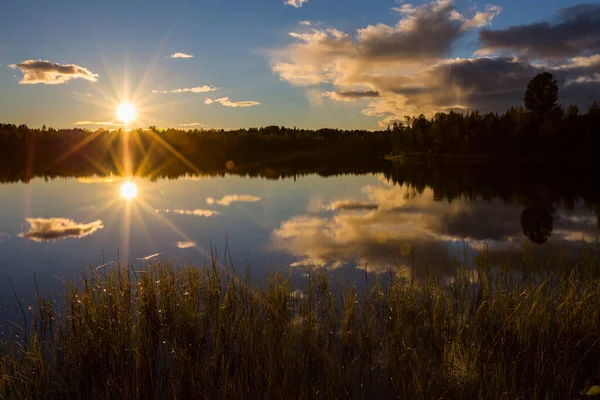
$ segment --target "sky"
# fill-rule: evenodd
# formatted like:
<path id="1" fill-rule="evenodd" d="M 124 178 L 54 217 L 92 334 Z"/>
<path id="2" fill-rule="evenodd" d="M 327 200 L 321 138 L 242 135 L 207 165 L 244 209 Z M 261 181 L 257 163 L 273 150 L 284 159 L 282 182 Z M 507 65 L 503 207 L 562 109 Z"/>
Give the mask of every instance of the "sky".
<path id="1" fill-rule="evenodd" d="M 490 0 L 490 4 L 467 0 L 406 1 L 384 0 L 196 0 L 44 1 L 1 0 L 0 5 L 0 122 L 64 128 L 77 126 L 90 129 L 119 126 L 115 107 L 126 101 L 138 107 L 137 126 L 226 129 L 278 125 L 308 128 L 379 129 L 410 115 L 456 110 L 502 111 L 513 105 L 520 105 L 527 82 L 542 70 L 552 72 L 560 86 L 560 101 L 563 105 L 576 104 L 584 111 L 593 100 L 600 100 L 600 2 Z"/>

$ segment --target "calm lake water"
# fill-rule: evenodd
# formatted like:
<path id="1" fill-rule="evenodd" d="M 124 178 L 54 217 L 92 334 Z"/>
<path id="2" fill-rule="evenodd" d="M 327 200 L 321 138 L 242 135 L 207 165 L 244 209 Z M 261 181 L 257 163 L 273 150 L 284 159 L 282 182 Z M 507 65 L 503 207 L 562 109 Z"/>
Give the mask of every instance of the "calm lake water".
<path id="1" fill-rule="evenodd" d="M 160 259 L 182 264 L 188 262 L 200 265 L 206 264 L 212 247 L 222 261 L 227 242 L 234 267 L 243 272 L 247 260 L 254 281 L 263 279 L 267 270 L 292 267 L 292 273 L 301 278 L 307 264 L 327 267 L 335 278 L 348 282 L 364 279 L 365 271 L 384 271 L 397 268 L 410 277 L 413 261 L 420 267 L 413 271 L 418 276 L 426 273 L 425 264 L 443 275 L 452 273 L 454 260 L 467 258 L 487 245 L 490 253 L 506 254 L 518 260 L 527 240 L 529 251 L 549 256 L 557 254 L 567 257 L 581 255 L 583 241 L 594 242 L 599 236 L 597 204 L 572 193 L 552 192 L 552 187 L 525 182 L 504 184 L 505 189 L 476 188 L 467 178 L 459 178 L 469 190 L 436 174 L 424 179 L 415 171 L 409 171 L 410 179 L 398 179 L 388 170 L 362 174 L 329 176 L 309 174 L 287 179 L 270 179 L 232 175 L 211 177 L 186 176 L 179 179 L 156 179 L 108 177 L 62 178 L 47 180 L 35 178 L 26 183 L 0 184 L 0 272 L 2 276 L 0 298 L 2 304 L 15 301 L 6 277 L 11 279 L 20 297 L 34 299 L 33 273 L 44 290 L 57 291 L 63 287 L 62 278 L 73 279 L 88 267 L 112 268 L 118 260 L 139 266 L 148 261 Z M 489 187 L 503 186 L 492 182 Z"/>

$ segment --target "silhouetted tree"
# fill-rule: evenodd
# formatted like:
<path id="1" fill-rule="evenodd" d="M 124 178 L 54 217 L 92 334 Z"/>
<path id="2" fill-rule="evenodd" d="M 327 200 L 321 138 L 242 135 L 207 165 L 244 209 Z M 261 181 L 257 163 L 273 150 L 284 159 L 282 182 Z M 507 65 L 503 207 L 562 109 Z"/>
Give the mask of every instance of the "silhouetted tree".
<path id="1" fill-rule="evenodd" d="M 524 235 L 532 242 L 538 244 L 544 244 L 551 235 L 553 228 L 553 216 L 546 208 L 540 207 L 530 207 L 524 209 L 521 214 L 521 224 Z"/>
<path id="2" fill-rule="evenodd" d="M 525 107 L 530 112 L 537 116 L 542 117 L 549 115 L 558 109 L 558 85 L 552 74 L 545 72 L 539 74 L 528 83 L 524 98 Z"/>

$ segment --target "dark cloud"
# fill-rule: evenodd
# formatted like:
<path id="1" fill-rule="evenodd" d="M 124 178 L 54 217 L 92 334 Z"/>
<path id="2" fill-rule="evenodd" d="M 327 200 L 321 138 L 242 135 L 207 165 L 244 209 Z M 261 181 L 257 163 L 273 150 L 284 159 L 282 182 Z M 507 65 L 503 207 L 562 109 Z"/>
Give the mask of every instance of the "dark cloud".
<path id="1" fill-rule="evenodd" d="M 326 92 L 323 97 L 329 97 L 336 100 L 343 101 L 355 101 L 360 99 L 369 98 L 376 98 L 380 96 L 380 94 L 378 91 L 370 90 L 363 91 L 350 91 Z"/>
<path id="2" fill-rule="evenodd" d="M 582 4 L 562 9 L 556 16 L 553 22 L 539 22 L 525 25 L 515 26 L 502 30 L 493 30 L 485 29 L 480 32 L 480 40 L 484 46 L 482 52 L 487 53 L 501 51 L 515 52 L 531 57 L 547 59 L 563 58 L 596 53 L 600 50 L 600 4 Z"/>
<path id="3" fill-rule="evenodd" d="M 24 75 L 22 79 L 19 83 L 24 84 L 61 84 L 73 79 L 81 78 L 96 83 L 98 75 L 93 73 L 87 69 L 74 64 L 64 65 L 47 61 L 37 60 L 27 60 L 15 65 L 11 65 L 11 68 L 21 70 Z"/>
<path id="4" fill-rule="evenodd" d="M 25 237 L 35 241 L 48 241 L 67 238 L 69 237 L 76 238 L 81 238 L 92 234 L 98 230 L 104 227 L 101 220 L 97 220 L 86 224 L 76 222 L 70 219 L 62 218 L 27 218 L 26 220 L 30 225 L 30 231 L 20 234 L 21 237 Z"/>
<path id="5" fill-rule="evenodd" d="M 374 203 L 356 201 L 352 200 L 342 200 L 338 201 L 334 201 L 326 208 L 333 210 L 358 211 L 360 210 L 364 211 L 375 210 L 378 208 L 378 204 Z"/>

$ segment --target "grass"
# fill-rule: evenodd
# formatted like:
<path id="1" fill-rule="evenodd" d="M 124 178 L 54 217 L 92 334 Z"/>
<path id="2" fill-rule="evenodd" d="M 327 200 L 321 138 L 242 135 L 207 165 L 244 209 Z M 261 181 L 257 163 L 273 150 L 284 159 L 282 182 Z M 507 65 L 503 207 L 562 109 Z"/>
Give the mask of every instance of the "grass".
<path id="1" fill-rule="evenodd" d="M 241 276 L 223 269 L 213 260 L 213 266 L 201 268 L 160 264 L 148 265 L 142 272 L 120 267 L 109 271 L 93 270 L 81 277 L 81 282 L 67 284 L 62 301 L 52 303 L 39 294 L 36 303 L 24 309 L 30 320 L 17 337 L 3 343 L 0 364 L 0 398 L 7 399 L 83 398 L 88 399 L 235 399 L 239 398 L 288 399 L 396 398 L 405 399 L 570 399 L 583 397 L 580 393 L 600 382 L 600 266 L 597 257 L 588 253 L 576 266 L 559 260 L 543 262 L 523 261 L 516 270 L 505 263 L 494 263 L 485 252 L 476 261 L 473 269 L 458 268 L 451 279 L 430 275 L 424 282 L 412 282 L 390 272 L 359 286 L 351 285 L 334 286 L 324 270 L 311 271 L 301 293 L 292 285 L 290 278 L 274 272 L 263 286 L 250 285 L 247 272 Z"/>

